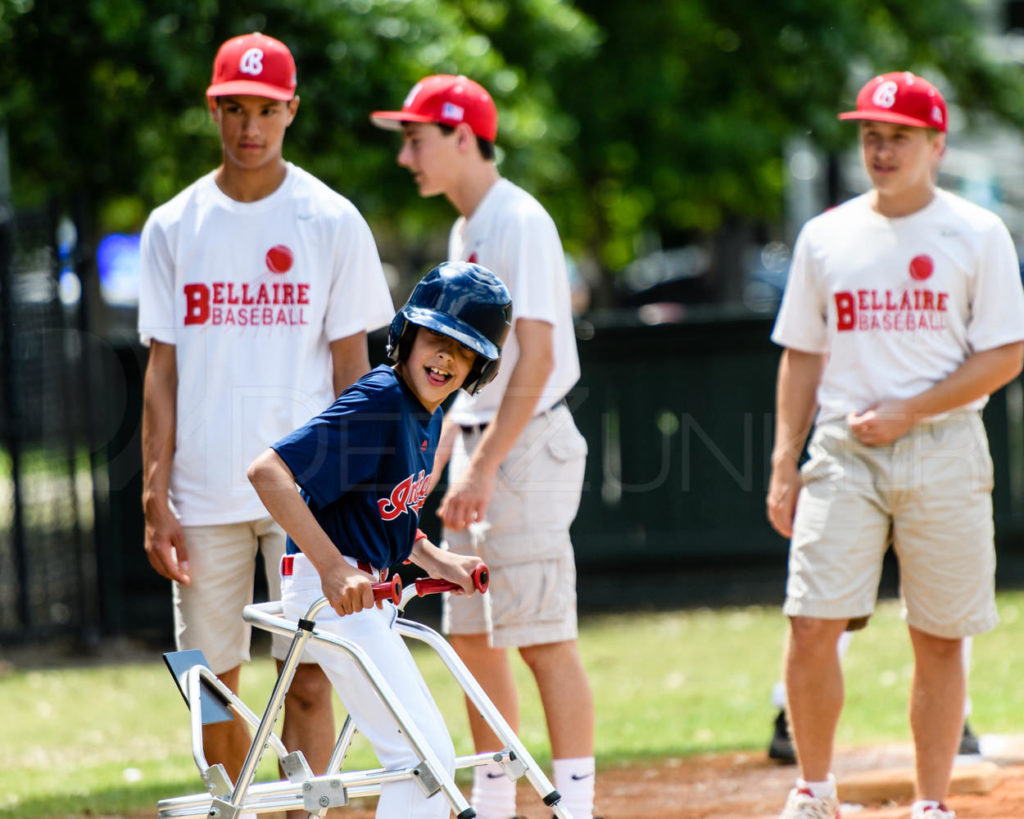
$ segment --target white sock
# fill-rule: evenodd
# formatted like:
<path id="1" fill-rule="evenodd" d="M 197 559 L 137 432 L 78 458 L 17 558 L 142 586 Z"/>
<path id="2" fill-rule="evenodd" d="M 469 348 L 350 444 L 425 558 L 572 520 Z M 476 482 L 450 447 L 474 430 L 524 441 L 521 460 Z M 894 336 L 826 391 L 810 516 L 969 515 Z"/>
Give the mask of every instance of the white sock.
<path id="1" fill-rule="evenodd" d="M 965 675 L 965 681 L 969 674 L 971 664 L 972 644 L 972 638 L 969 636 L 962 640 L 962 659 Z M 972 703 L 969 693 L 966 693 L 964 703 L 964 716 L 965 720 L 971 715 L 972 709 Z"/>
<path id="2" fill-rule="evenodd" d="M 912 806 L 912 814 L 915 809 L 920 809 L 922 812 L 927 809 L 937 809 L 941 807 L 943 803 L 931 800 L 916 800 Z"/>
<path id="3" fill-rule="evenodd" d="M 772 704 L 779 710 L 785 710 L 786 706 L 786 690 L 785 683 L 781 680 L 774 683 L 771 693 Z"/>
<path id="4" fill-rule="evenodd" d="M 581 758 L 565 758 L 553 760 L 554 785 L 562 797 L 560 804 L 568 810 L 575 819 L 592 819 L 594 796 L 595 774 L 595 764 L 594 757 L 583 757 Z"/>
<path id="5" fill-rule="evenodd" d="M 499 764 L 493 762 L 474 768 L 474 778 L 470 802 L 477 813 L 477 819 L 509 819 L 516 814 L 516 783 L 507 777 Z"/>
<path id="6" fill-rule="evenodd" d="M 809 782 L 802 779 L 797 780 L 797 788 L 809 790 L 812 795 L 815 799 L 835 796 L 837 791 L 835 776 L 830 773 L 825 781 L 815 782 Z"/>
<path id="7" fill-rule="evenodd" d="M 840 659 L 842 661 L 852 641 L 855 632 L 847 631 L 843 631 L 837 641 L 837 652 Z"/>

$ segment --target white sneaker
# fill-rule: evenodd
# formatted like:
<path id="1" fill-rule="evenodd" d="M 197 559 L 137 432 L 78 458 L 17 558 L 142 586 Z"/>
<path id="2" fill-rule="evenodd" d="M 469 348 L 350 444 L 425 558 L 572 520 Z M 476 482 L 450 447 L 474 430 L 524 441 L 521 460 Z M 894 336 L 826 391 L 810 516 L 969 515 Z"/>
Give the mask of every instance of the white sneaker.
<path id="1" fill-rule="evenodd" d="M 785 807 L 780 815 L 780 819 L 840 819 L 838 795 L 834 793 L 830 796 L 815 798 L 809 789 L 803 788 L 795 788 L 790 791 Z M 940 813 L 934 819 L 944 819 Z M 933 819 L 930 815 L 927 819 Z"/>
<path id="2" fill-rule="evenodd" d="M 923 807 L 916 803 L 912 809 L 911 819 L 956 819 L 955 813 L 941 804 L 937 807 Z"/>

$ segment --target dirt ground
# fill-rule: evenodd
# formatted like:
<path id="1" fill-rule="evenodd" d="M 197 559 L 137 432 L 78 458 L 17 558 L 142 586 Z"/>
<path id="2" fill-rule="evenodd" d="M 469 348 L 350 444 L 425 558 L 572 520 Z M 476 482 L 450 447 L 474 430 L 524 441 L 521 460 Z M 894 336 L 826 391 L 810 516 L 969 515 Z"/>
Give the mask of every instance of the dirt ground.
<path id="1" fill-rule="evenodd" d="M 795 767 L 774 764 L 762 753 L 730 753 L 664 760 L 656 765 L 627 765 L 598 769 L 596 811 L 604 819 L 777 819 L 795 775 Z M 1024 737 L 998 743 L 996 755 L 958 759 L 954 777 L 954 789 L 978 779 L 971 774 L 980 767 L 988 771 L 987 783 L 999 782 L 985 794 L 957 793 L 948 798 L 948 806 L 956 812 L 958 819 L 1024 819 Z M 894 794 L 908 784 L 913 755 L 908 744 L 840 749 L 835 764 L 841 789 L 861 776 L 876 776 L 893 783 Z M 908 819 L 910 799 L 903 797 L 864 804 L 846 804 L 843 809 L 843 819 Z M 524 779 L 520 780 L 518 808 L 523 819 L 548 819 L 550 813 Z M 355 799 L 351 805 L 337 813 L 345 819 L 375 819 L 370 802 Z"/>
<path id="2" fill-rule="evenodd" d="M 795 778 L 795 767 L 777 765 L 762 754 L 739 754 L 733 753 L 671 760 L 656 768 L 650 766 L 606 769 L 599 772 L 596 808 L 605 819 L 776 819 Z M 985 795 L 964 794 L 951 796 L 947 802 L 960 819 L 1024 819 L 1024 763 L 999 765 L 1002 782 Z M 842 750 L 835 765 L 841 785 L 846 771 L 850 777 L 861 771 L 884 770 L 888 765 L 899 764 L 892 772 L 910 773 L 909 749 L 898 748 L 898 753 L 876 748 Z M 843 809 L 843 819 L 907 819 L 910 799 L 901 800 L 849 805 Z M 531 819 L 545 816 L 522 798 L 519 809 Z"/>

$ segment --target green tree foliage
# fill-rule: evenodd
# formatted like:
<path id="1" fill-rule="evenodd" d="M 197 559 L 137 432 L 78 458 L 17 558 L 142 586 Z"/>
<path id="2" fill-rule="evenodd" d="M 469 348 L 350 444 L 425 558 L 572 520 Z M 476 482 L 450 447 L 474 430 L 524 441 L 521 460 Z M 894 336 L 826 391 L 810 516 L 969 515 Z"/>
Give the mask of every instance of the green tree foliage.
<path id="1" fill-rule="evenodd" d="M 606 269 L 618 270 L 635 256 L 638 238 L 645 230 L 659 235 L 667 246 L 717 232 L 734 220 L 777 221 L 782 213 L 783 142 L 795 134 L 807 134 L 815 144 L 832 150 L 850 142 L 855 132 L 836 121 L 836 113 L 853 106 L 858 87 L 876 73 L 907 68 L 931 77 L 953 101 L 969 112 L 991 111 L 1024 126 L 1024 81 L 1018 66 L 999 62 L 983 48 L 978 15 L 988 5 L 966 0 L 773 0 L 761 4 L 740 0 L 653 0 L 625 3 L 615 0 L 578 0 L 577 5 L 607 34 L 601 50 L 588 59 L 571 64 L 552 76 L 558 98 L 579 126 L 579 138 L 572 143 L 568 159 L 579 170 L 586 196 L 583 209 L 562 208 L 575 216 L 570 231 L 587 241 Z"/>
<path id="2" fill-rule="evenodd" d="M 16 199 L 26 205 L 73 193 L 84 196 L 102 212 L 106 228 L 139 222 L 153 205 L 164 201 L 219 161 L 219 144 L 204 103 L 216 46 L 233 35 L 257 29 L 286 41 L 294 53 L 299 71 L 300 112 L 286 142 L 286 155 L 354 199 L 367 215 L 399 223 L 406 235 L 451 219 L 451 210 L 420 201 L 406 171 L 395 166 L 399 138 L 372 127 L 368 116 L 373 109 L 398 107 L 414 82 L 427 73 L 466 73 L 492 89 L 502 115 L 502 142 L 516 148 L 512 171 L 529 182 L 570 173 L 557 152 L 571 133 L 567 118 L 555 108 L 548 80 L 560 61 L 586 54 L 597 42 L 594 28 L 564 0 L 301 0 L 268 0 L 257 5 L 242 0 L 0 0 L 0 119 L 8 125 Z M 487 34 L 511 19 L 531 48 L 518 50 L 519 62 L 508 60 Z"/>
<path id="3" fill-rule="evenodd" d="M 499 105 L 502 171 L 536 192 L 552 210 L 570 249 L 593 256 L 605 271 L 619 271 L 642 247 L 641 237 L 654 234 L 667 246 L 726 233 L 733 225 L 777 222 L 782 210 L 784 141 L 798 133 L 831 150 L 850 143 L 853 131 L 837 123 L 835 113 L 852 104 L 858 86 L 875 72 L 908 67 L 932 77 L 964 112 L 990 112 L 1024 126 L 1024 80 L 1017 66 L 995 60 L 983 47 L 978 15 L 999 4 L 973 0 L 769 0 L 642 0 L 267 0 L 255 6 L 242 0 L 0 0 L 0 119 L 8 126 L 16 198 L 24 205 L 76 192 L 102 214 L 106 228 L 138 223 L 148 211 L 219 161 L 218 145 L 202 98 L 214 51 L 229 36 L 258 29 L 288 41 L 297 59 L 302 106 L 285 148 L 288 156 L 355 200 L 372 221 L 408 243 L 444 229 L 452 214 L 445 203 L 420 200 L 405 171 L 394 164 L 399 139 L 370 126 L 369 111 L 397 106 L 415 80 L 427 73 L 460 72 L 476 77 L 491 89 Z"/>

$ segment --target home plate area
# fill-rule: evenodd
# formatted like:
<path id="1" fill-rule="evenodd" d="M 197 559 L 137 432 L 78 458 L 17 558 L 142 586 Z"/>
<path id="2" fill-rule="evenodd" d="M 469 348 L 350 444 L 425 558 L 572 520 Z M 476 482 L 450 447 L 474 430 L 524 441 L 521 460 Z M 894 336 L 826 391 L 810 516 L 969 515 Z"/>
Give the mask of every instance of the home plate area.
<path id="1" fill-rule="evenodd" d="M 777 819 L 796 774 L 796 767 L 771 762 L 764 752 L 731 752 L 598 767 L 596 814 L 604 819 Z M 1024 819 L 1024 735 L 982 735 L 980 755 L 957 757 L 948 805 L 960 819 Z M 837 748 L 835 763 L 844 819 L 907 819 L 913 794 L 913 752 L 910 743 Z M 518 813 L 525 819 L 551 819 L 533 790 L 520 780 L 518 792 Z M 371 802 L 356 800 L 342 811 L 346 819 L 373 819 Z"/>
<path id="2" fill-rule="evenodd" d="M 598 785 L 598 812 L 606 819 L 637 817 L 688 819 L 777 819 L 796 774 L 796 766 L 778 765 L 757 752 L 708 755 L 667 761 L 659 765 L 600 770 Z M 906 819 L 913 796 L 913 749 L 909 743 L 837 748 L 835 764 L 844 819 Z M 957 757 L 947 806 L 957 812 L 958 819 L 1024 819 L 1024 736 L 988 735 L 981 737 L 981 755 Z"/>

